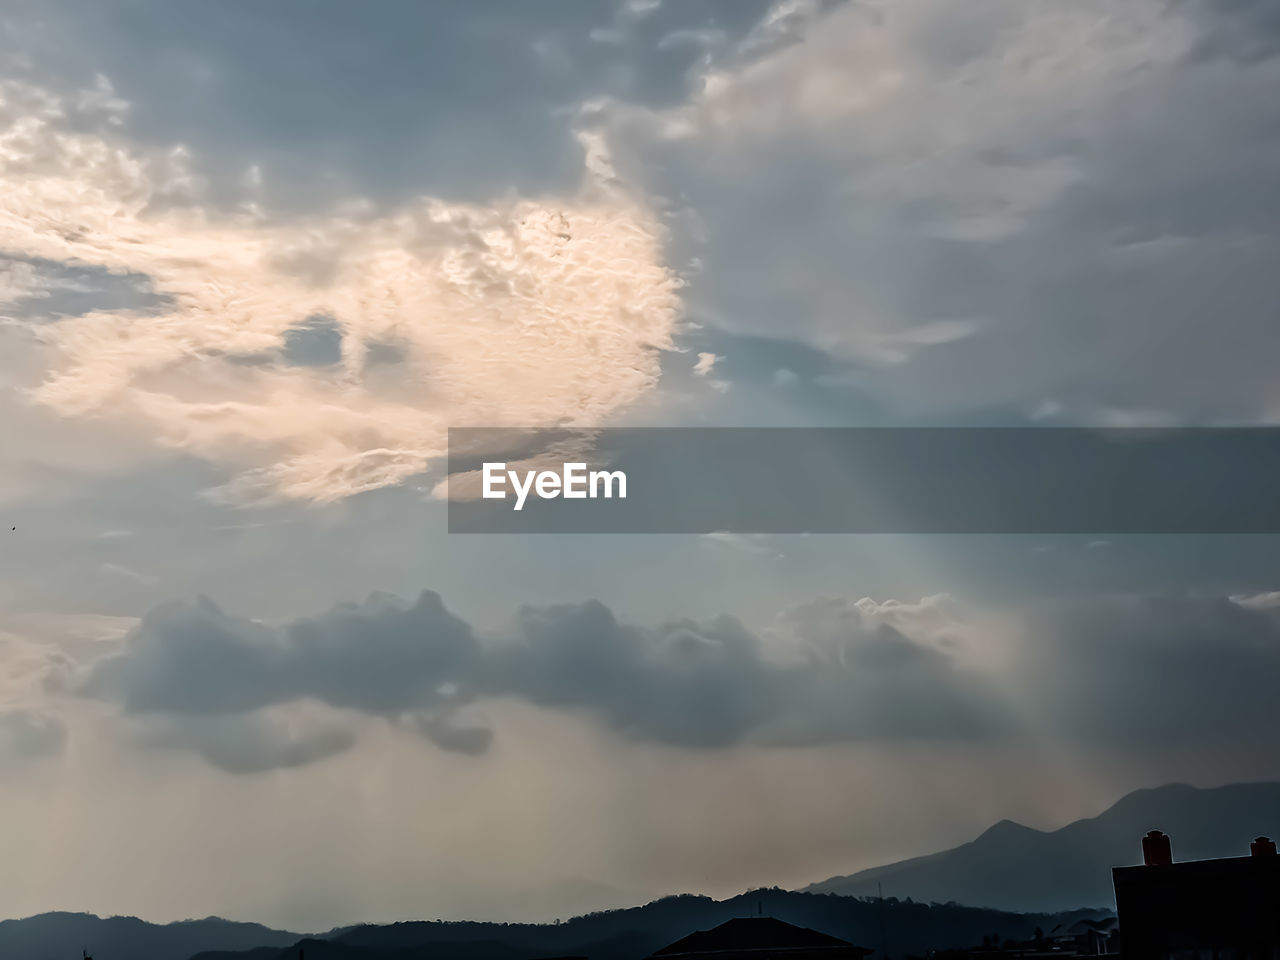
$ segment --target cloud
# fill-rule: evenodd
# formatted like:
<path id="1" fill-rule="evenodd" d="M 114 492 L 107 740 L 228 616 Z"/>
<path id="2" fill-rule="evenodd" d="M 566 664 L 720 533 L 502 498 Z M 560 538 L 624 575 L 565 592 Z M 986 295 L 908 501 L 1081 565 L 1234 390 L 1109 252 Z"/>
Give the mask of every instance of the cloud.
<path id="1" fill-rule="evenodd" d="M 318 760 L 350 744 L 349 734 L 214 722 L 309 703 L 407 723 L 443 750 L 482 754 L 502 731 L 459 718 L 458 709 L 494 698 L 511 698 L 590 719 L 627 738 L 696 750 L 750 743 L 782 747 L 854 741 L 1064 739 L 1095 748 L 1233 740 L 1250 744 L 1280 732 L 1274 690 L 1280 678 L 1280 608 L 1268 594 L 1240 598 L 1163 596 L 1093 597 L 987 610 L 940 595 L 913 602 L 821 598 L 791 606 L 759 633 L 727 614 L 706 621 L 674 620 L 650 627 L 624 624 L 600 602 L 521 608 L 508 628 L 482 638 L 446 609 L 438 596 L 426 591 L 411 605 L 382 594 L 277 628 L 227 615 L 207 600 L 158 606 L 126 638 L 122 652 L 91 667 L 80 692 L 116 701 L 134 717 L 178 719 L 162 728 L 167 745 L 187 744 L 223 767 L 248 770 Z M 244 757 L 229 753 L 241 737 Z"/>
<path id="2" fill-rule="evenodd" d="M 104 574 L 129 580 L 139 584 L 152 585 L 158 582 L 158 577 L 140 572 L 122 564 L 110 562 L 103 562 L 98 569 Z"/>
<path id="3" fill-rule="evenodd" d="M 420 733 L 432 743 L 443 750 L 469 755 L 479 755 L 487 751 L 493 739 L 493 733 L 491 729 L 481 726 L 455 724 L 448 715 L 418 713 L 414 715 L 413 722 Z"/>
<path id="4" fill-rule="evenodd" d="M 1142 419 L 1213 422 L 1280 418 L 1280 394 L 1266 358 L 1271 326 L 1267 306 L 1280 294 L 1272 264 L 1280 253 L 1276 228 L 1280 146 L 1270 92 L 1280 83 L 1280 32 L 1266 4 L 1155 0 L 1014 4 L 984 0 L 961 7 L 909 0 L 835 5 L 779 3 L 746 40 L 710 59 L 692 96 L 682 105 L 653 109 L 616 102 L 598 112 L 618 166 L 663 195 L 678 196 L 691 215 L 673 219 L 672 258 L 690 265 L 689 310 L 735 335 L 784 336 L 817 347 L 845 366 L 873 399 L 897 414 L 949 418 L 983 409 L 1032 410 L 1051 402 L 1071 421 L 1103 421 L 1112 410 L 1139 411 Z"/>
<path id="5" fill-rule="evenodd" d="M 517 617 L 514 642 L 496 649 L 488 683 L 494 692 L 517 695 L 543 706 L 586 711 L 628 736 L 687 746 L 721 746 L 739 741 L 774 711 L 782 680 L 762 659 L 758 639 L 732 617 L 723 616 L 709 622 L 676 621 L 649 630 L 620 624 L 603 604 L 593 603 L 522 609 Z"/>
<path id="6" fill-rule="evenodd" d="M 0 765 L 5 767 L 34 760 L 60 751 L 66 739 L 65 725 L 57 717 L 35 710 L 22 708 L 0 711 Z"/>
<path id="7" fill-rule="evenodd" d="M 707 352 L 699 352 L 694 367 L 694 374 L 701 376 L 706 376 L 711 373 L 718 361 L 722 358 L 713 353 Z"/>
<path id="8" fill-rule="evenodd" d="M 439 687 L 465 678 L 478 654 L 470 626 L 446 611 L 438 595 L 425 591 L 413 605 L 385 595 L 374 595 L 360 605 L 341 605 L 320 616 L 295 620 L 281 631 L 251 620 L 229 616 L 208 599 L 162 605 L 149 611 L 125 640 L 123 652 L 95 667 L 87 681 L 86 692 L 117 699 L 128 712 L 208 716 L 244 712 L 310 698 L 338 707 L 387 716 L 446 700 Z"/>
<path id="9" fill-rule="evenodd" d="M 876 740 L 906 737 L 937 739 L 986 737 L 1009 732 L 1003 704 L 990 678 L 965 668 L 963 644 L 980 640 L 962 608 L 945 597 L 933 597 L 914 604 L 823 598 L 795 605 L 782 613 L 775 628 L 792 649 L 804 652 L 812 667 L 802 694 L 806 707 L 778 715 L 769 735 L 779 743 L 804 743 L 858 739 Z"/>
<path id="10" fill-rule="evenodd" d="M 658 352 L 669 347 L 680 308 L 677 279 L 662 263 L 663 228 L 643 202 L 619 184 L 600 142 L 588 144 L 582 185 L 574 195 L 465 204 L 424 196 L 382 213 L 356 203 L 331 214 L 275 219 L 252 203 L 231 214 L 206 203 L 191 158 L 182 147 L 163 154 L 131 143 L 119 128 L 115 100 L 96 95 L 69 100 L 37 86 L 8 80 L 0 90 L 0 250 L 15 261 L 5 268 L 8 292 L 33 309 L 34 262 L 141 279 L 156 295 L 82 309 L 31 329 L 54 358 L 32 399 L 68 417 L 114 417 L 153 431 L 159 443 L 216 461 L 234 474 L 219 495 L 235 503 L 290 498 L 324 502 L 401 481 L 426 469 L 443 451 L 446 423 L 590 425 L 604 420 L 649 390 L 658 377 Z"/>
<path id="11" fill-rule="evenodd" d="M 330 751 L 253 726 L 194 723 L 195 719 L 237 716 L 306 701 L 409 722 L 440 748 L 474 755 L 486 751 L 493 735 L 488 728 L 455 721 L 456 707 L 488 697 L 515 697 L 543 707 L 588 714 L 624 736 L 687 748 L 720 747 L 750 739 L 780 743 L 813 743 L 836 740 L 972 734 L 982 710 L 951 690 L 954 679 L 945 656 L 894 628 L 905 607 L 851 607 L 835 617 L 832 607 L 794 608 L 778 624 L 790 647 L 780 655 L 732 616 L 705 621 L 678 620 L 647 628 L 622 624 L 600 603 L 521 608 L 509 629 L 481 641 L 429 591 L 411 605 L 384 595 L 275 628 L 225 614 L 209 600 L 161 605 L 148 613 L 126 639 L 122 651 L 90 669 L 80 691 L 116 701 L 132 716 L 183 718 L 177 727 L 162 726 L 166 745 L 186 743 L 223 766 L 247 769 L 269 757 L 320 759 Z M 234 761 L 227 755 L 233 741 L 243 734 L 247 759 Z"/>
<path id="12" fill-rule="evenodd" d="M 0 305 L 8 306 L 27 298 L 41 298 L 50 295 L 45 282 L 40 278 L 34 265 L 23 261 L 7 260 L 0 264 Z"/>
<path id="13" fill-rule="evenodd" d="M 252 774 L 274 769 L 298 767 L 327 758 L 350 748 L 356 741 L 355 732 L 332 723 L 299 724 L 296 718 L 287 718 L 265 712 L 240 715 L 198 716 L 171 714 L 148 718 L 139 724 L 138 739 L 141 744 L 154 748 L 192 750 L 216 768 L 235 774 Z"/>
<path id="14" fill-rule="evenodd" d="M 768 535 L 741 534 L 726 532 L 715 532 L 702 535 L 700 542 L 716 547 L 721 547 L 748 554 L 759 556 L 781 556 L 769 544 Z"/>

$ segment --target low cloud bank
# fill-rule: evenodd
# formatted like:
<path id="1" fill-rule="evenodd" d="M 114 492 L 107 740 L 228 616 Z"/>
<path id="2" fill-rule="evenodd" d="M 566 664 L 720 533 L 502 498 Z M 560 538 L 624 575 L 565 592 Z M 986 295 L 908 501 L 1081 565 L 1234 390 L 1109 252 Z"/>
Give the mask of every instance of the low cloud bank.
<path id="1" fill-rule="evenodd" d="M 717 749 L 745 743 L 782 748 L 855 741 L 990 739 L 1035 736 L 1132 746 L 1214 740 L 1254 741 L 1280 733 L 1280 620 L 1277 605 L 1261 597 L 1107 597 L 1061 601 L 1006 611 L 984 611 L 943 596 L 912 603 L 820 599 L 793 606 L 758 633 L 728 614 L 707 621 L 673 620 L 649 627 L 624 624 L 601 602 L 521 608 L 502 635 L 482 637 L 426 590 L 412 604 L 382 593 L 277 627 L 230 615 L 208 599 L 166 604 L 151 610 L 125 640 L 122 651 L 89 669 L 80 692 L 116 702 L 162 745 L 190 747 L 224 770 L 245 772 L 314 762 L 353 746 L 357 737 L 339 724 L 282 724 L 277 714 L 295 704 L 313 704 L 402 723 L 442 749 L 481 756 L 500 733 L 466 719 L 466 706 L 488 698 L 515 698 L 550 709 L 573 711 L 624 736 L 681 748 Z"/>

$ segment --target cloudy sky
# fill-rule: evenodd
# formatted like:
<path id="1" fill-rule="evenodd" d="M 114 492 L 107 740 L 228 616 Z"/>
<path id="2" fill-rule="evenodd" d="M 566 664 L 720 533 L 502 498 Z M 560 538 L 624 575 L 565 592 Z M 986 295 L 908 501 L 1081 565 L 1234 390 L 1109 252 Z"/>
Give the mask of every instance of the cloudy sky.
<path id="1" fill-rule="evenodd" d="M 551 0 L 534 4 L 10 0 L 0 10 L 0 795 L 5 915 L 61 908 L 169 919 L 213 913 L 305 928 L 415 917 L 550 918 L 685 890 L 727 895 L 755 885 L 803 883 L 967 840 L 1002 816 L 1049 828 L 1098 811 L 1127 790 L 1177 780 L 1204 785 L 1279 776 L 1280 541 L 1270 537 L 449 537 L 437 498 L 447 426 L 452 425 L 1217 425 L 1279 422 L 1280 18 L 1270 0 L 781 0 Z"/>

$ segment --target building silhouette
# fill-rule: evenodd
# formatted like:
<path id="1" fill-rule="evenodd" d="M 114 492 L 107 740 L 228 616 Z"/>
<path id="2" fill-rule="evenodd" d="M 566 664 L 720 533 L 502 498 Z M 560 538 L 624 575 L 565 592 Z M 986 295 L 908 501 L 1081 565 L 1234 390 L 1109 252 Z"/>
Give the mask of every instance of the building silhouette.
<path id="1" fill-rule="evenodd" d="M 1174 862 L 1170 837 L 1154 829 L 1142 839 L 1144 865 L 1112 868 L 1123 960 L 1280 960 L 1280 861 L 1274 841 L 1262 836 L 1251 842 L 1249 856 L 1194 861 Z"/>
<path id="2" fill-rule="evenodd" d="M 653 953 L 649 960 L 862 960 L 872 951 L 827 934 L 781 921 L 775 918 L 762 916 L 731 919 L 709 930 L 696 931 Z"/>
<path id="3" fill-rule="evenodd" d="M 1078 957 L 1101 958 L 1119 958 L 1119 941 L 1116 918 L 1109 917 L 1101 919 L 1081 919 L 1069 925 L 1061 924 L 1046 932 L 1038 928 L 1030 939 L 1002 939 L 995 936 L 985 937 L 981 946 L 934 951 L 929 960 L 1059 960 Z"/>

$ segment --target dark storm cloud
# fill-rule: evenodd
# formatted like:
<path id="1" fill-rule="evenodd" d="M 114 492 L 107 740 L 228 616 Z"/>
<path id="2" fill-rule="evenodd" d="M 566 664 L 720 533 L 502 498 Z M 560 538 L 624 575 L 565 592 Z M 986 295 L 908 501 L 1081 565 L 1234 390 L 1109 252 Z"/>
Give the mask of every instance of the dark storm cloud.
<path id="1" fill-rule="evenodd" d="M 100 665 L 92 674 L 86 691 L 116 698 L 131 712 L 212 715 L 247 711 L 309 697 L 374 714 L 390 714 L 432 704 L 439 698 L 438 687 L 471 674 L 477 649 L 469 626 L 448 612 L 437 594 L 424 591 L 411 606 L 386 595 L 374 595 L 362 604 L 341 605 L 318 617 L 298 619 L 280 631 L 250 620 L 228 616 L 209 600 L 161 605 L 148 613 L 128 638 L 125 653 Z"/>
<path id="2" fill-rule="evenodd" d="M 784 707 L 789 673 L 763 661 L 758 639 L 733 618 L 725 615 L 705 624 L 682 620 L 649 630 L 620 624 L 606 607 L 595 601 L 584 604 L 522 609 L 517 619 L 516 642 L 496 649 L 488 682 L 496 692 L 517 694 L 541 705 L 591 710 L 616 729 L 636 737 L 687 746 L 717 746 L 736 742 Z"/>
<path id="3" fill-rule="evenodd" d="M 742 742 L 788 746 L 860 741 L 1018 738 L 1034 728 L 1085 744 L 1129 747 L 1265 737 L 1280 732 L 1280 603 L 1273 598 L 1173 597 L 1079 599 L 1023 608 L 1016 643 L 995 655 L 986 622 L 945 601 L 904 604 L 817 600 L 788 609 L 762 639 L 729 615 L 705 622 L 675 621 L 649 628 L 623 624 L 600 603 L 523 608 L 505 635 L 480 640 L 430 592 L 411 605 L 383 595 L 275 629 L 226 615 L 208 601 L 160 606 L 128 637 L 123 653 L 94 667 L 83 690 L 120 702 L 127 712 L 157 721 L 163 743 L 188 745 L 226 769 L 245 771 L 309 762 L 350 746 L 351 734 L 330 729 L 300 735 L 262 725 L 258 710 L 309 700 L 406 722 L 441 749 L 475 755 L 486 751 L 495 732 L 457 716 L 457 708 L 491 697 L 511 697 L 595 719 L 627 737 L 685 748 L 718 748 Z"/>
<path id="4" fill-rule="evenodd" d="M 422 735 L 442 748 L 475 755 L 488 748 L 489 730 L 455 721 L 454 708 L 483 697 L 516 697 L 545 707 L 580 712 L 634 738 L 685 747 L 722 747 L 748 739 L 793 744 L 872 738 L 968 736 L 984 728 L 987 712 L 956 677 L 947 659 L 888 626 L 850 619 L 820 624 L 816 614 L 799 607 L 789 615 L 787 629 L 802 646 L 788 657 L 767 656 L 762 640 L 729 615 L 706 622 L 683 620 L 648 628 L 624 625 L 601 603 L 521 608 L 508 635 L 478 642 L 467 625 L 447 612 L 436 594 L 426 592 L 411 606 L 382 595 L 274 629 L 224 613 L 208 600 L 163 605 L 151 611 L 128 637 L 123 652 L 93 668 L 83 692 L 117 701 L 132 715 L 182 717 L 182 725 L 164 729 L 229 768 L 237 765 L 225 757 L 238 728 L 192 724 L 193 718 L 225 718 L 305 699 L 411 722 Z M 244 769 L 279 750 L 256 729 L 245 728 L 251 740 Z M 311 749 L 307 744 L 286 743 L 286 759 Z"/>

